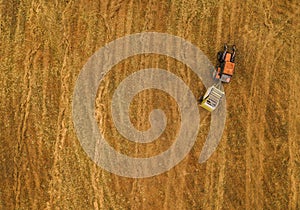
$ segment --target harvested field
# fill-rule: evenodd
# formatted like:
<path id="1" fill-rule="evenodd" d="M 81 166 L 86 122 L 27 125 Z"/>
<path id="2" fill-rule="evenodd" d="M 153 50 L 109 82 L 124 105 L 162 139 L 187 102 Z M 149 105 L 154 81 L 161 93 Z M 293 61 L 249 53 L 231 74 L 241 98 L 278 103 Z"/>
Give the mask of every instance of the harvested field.
<path id="1" fill-rule="evenodd" d="M 236 0 L 148 1 L 118 0 L 88 1 L 29 1 L 1 0 L 0 5 L 0 116 L 0 205 L 1 209 L 295 209 L 300 209 L 300 72 L 300 2 L 296 0 L 282 0 L 240 1 Z M 99 167 L 86 155 L 76 135 L 72 119 L 72 100 L 75 83 L 80 71 L 90 56 L 106 44 L 118 38 L 140 32 L 160 32 L 182 37 L 202 50 L 212 63 L 216 64 L 216 54 L 225 43 L 237 45 L 236 72 L 231 83 L 224 86 L 226 94 L 227 112 L 226 126 L 219 146 L 207 162 L 199 164 L 198 159 L 210 126 L 210 113 L 199 107 L 201 118 L 200 129 L 197 140 L 190 153 L 177 165 L 169 171 L 153 177 L 138 179 L 121 177 L 106 171 Z M 172 143 L 180 126 L 180 120 L 176 101 L 163 91 L 147 90 L 137 95 L 132 102 L 130 117 L 134 125 L 141 130 L 149 128 L 148 116 L 151 109 L 162 108 L 169 120 L 167 128 L 160 138 L 148 145 L 133 143 L 120 135 L 114 126 L 109 110 L 112 94 L 122 80 L 131 73 L 140 69 L 158 67 L 172 72 L 181 77 L 197 98 L 206 91 L 200 79 L 182 63 L 167 56 L 148 54 L 131 57 L 114 66 L 99 86 L 95 114 L 99 127 L 109 143 L 119 152 L 134 157 L 150 157 L 167 149 Z"/>

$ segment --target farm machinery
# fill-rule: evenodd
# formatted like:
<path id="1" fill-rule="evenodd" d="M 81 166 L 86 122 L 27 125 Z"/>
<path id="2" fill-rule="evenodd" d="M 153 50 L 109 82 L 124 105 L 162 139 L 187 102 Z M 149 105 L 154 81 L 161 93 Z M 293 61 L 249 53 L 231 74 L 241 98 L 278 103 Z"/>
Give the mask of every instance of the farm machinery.
<path id="1" fill-rule="evenodd" d="M 213 86 L 209 87 L 203 97 L 200 98 L 200 106 L 204 108 L 209 111 L 212 111 L 216 109 L 222 98 L 224 94 L 225 94 L 223 90 L 221 90 L 221 83 L 228 83 L 230 82 L 234 72 L 235 63 L 233 62 L 235 61 L 236 49 L 235 45 L 232 46 L 232 51 L 230 52 L 228 51 L 228 47 L 225 43 L 224 48 L 224 50 L 219 52 L 218 52 L 217 56 L 218 62 L 219 62 L 213 75 L 214 79 L 218 80 L 217 81 Z"/>

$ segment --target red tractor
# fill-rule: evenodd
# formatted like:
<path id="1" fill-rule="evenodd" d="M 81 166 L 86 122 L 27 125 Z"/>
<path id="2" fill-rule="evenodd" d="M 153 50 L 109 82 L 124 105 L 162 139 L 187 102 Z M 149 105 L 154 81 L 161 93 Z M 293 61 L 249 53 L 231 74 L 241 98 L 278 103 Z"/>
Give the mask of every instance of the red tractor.
<path id="1" fill-rule="evenodd" d="M 232 47 L 232 52 L 227 52 L 228 48 L 226 44 L 224 46 L 224 51 L 222 51 L 218 52 L 217 56 L 219 63 L 216 68 L 216 71 L 214 77 L 219 80 L 226 83 L 229 83 L 234 72 L 234 70 L 235 62 L 234 64 L 235 54 L 236 48 L 234 44 Z"/>

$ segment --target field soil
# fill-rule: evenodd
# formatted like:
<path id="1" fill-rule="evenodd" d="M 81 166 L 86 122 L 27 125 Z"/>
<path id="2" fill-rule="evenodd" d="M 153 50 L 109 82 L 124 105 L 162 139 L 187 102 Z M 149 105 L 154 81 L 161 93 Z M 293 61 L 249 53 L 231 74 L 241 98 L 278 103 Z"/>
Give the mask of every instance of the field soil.
<path id="1" fill-rule="evenodd" d="M 1 0 L 0 5 L 0 132 L 0 209 L 203 209 L 300 209 L 300 46 L 300 2 L 296 0 L 249 0 L 245 1 L 235 0 L 147 1 L 119 0 L 85 1 Z M 122 177 L 103 170 L 89 158 L 81 146 L 72 121 L 72 100 L 76 79 L 89 57 L 106 44 L 120 37 L 138 32 L 160 32 L 182 37 L 203 51 L 214 66 L 217 62 L 216 55 L 225 43 L 237 45 L 236 71 L 230 84 L 224 85 L 226 94 L 227 118 L 224 132 L 220 144 L 207 162 L 199 164 L 198 159 L 209 129 L 211 114 L 199 106 L 201 121 L 197 140 L 191 151 L 178 165 L 166 172 L 156 176 L 140 179 Z M 99 128 L 111 146 L 121 153 L 134 157 L 150 157 L 166 150 L 172 145 L 180 127 L 180 115 L 176 101 L 165 92 L 151 89 L 139 93 L 131 103 L 130 118 L 137 129 L 144 130 L 150 128 L 149 113 L 158 107 L 165 112 L 168 122 L 165 132 L 154 142 L 147 144 L 133 143 L 119 134 L 114 125 L 110 111 L 112 95 L 122 80 L 135 71 L 145 68 L 162 68 L 175 74 L 185 82 L 198 99 L 206 90 L 200 79 L 183 63 L 167 56 L 151 54 L 130 57 L 114 66 L 100 84 L 95 107 L 95 115 Z"/>

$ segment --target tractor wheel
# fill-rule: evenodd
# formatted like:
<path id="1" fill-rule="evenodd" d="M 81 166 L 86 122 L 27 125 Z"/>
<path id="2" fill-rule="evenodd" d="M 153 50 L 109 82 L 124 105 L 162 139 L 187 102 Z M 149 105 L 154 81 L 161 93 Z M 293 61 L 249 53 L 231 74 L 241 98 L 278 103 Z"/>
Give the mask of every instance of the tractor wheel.
<path id="1" fill-rule="evenodd" d="M 235 59 L 235 56 L 232 56 L 230 60 L 230 62 L 234 63 Z"/>
<path id="2" fill-rule="evenodd" d="M 202 103 L 204 95 L 203 97 L 202 95 L 198 101 L 200 103 Z"/>
<path id="3" fill-rule="evenodd" d="M 223 53 L 221 51 L 219 53 L 218 51 L 217 58 L 220 63 L 224 62 L 223 61 L 222 59 Z"/>
<path id="4" fill-rule="evenodd" d="M 228 47 L 226 43 L 224 45 L 224 51 L 227 51 Z"/>
<path id="5" fill-rule="evenodd" d="M 234 63 L 235 57 L 236 52 L 235 54 L 236 48 L 234 44 L 232 48 L 233 49 L 233 53 L 232 53 L 230 61 Z"/>

